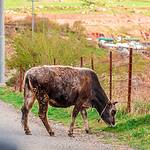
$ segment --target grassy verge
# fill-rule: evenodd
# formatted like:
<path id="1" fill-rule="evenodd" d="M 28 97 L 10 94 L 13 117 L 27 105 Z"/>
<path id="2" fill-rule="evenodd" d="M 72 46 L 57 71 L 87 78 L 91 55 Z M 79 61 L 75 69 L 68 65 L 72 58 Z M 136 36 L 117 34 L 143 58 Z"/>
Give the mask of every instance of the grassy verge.
<path id="1" fill-rule="evenodd" d="M 150 0 L 123 0 L 125 1 L 112 0 L 111 2 L 107 0 L 102 0 L 101 4 L 100 2 L 99 5 L 100 6 L 106 6 L 113 7 L 117 6 L 132 7 L 136 8 L 137 7 L 148 7 L 150 6 L 149 1 Z M 82 2 L 79 0 L 65 0 L 62 2 L 50 2 L 42 0 L 43 1 L 35 1 L 35 5 L 52 6 L 82 6 Z M 27 0 L 6 0 L 5 3 L 6 8 L 17 8 L 27 6 L 31 6 L 31 1 Z"/>
<path id="2" fill-rule="evenodd" d="M 46 6 L 63 6 L 61 7 L 66 6 L 81 6 L 81 2 L 77 0 L 78 1 L 70 0 L 64 0 L 66 1 L 59 3 L 61 2 L 49 2 L 45 0 L 46 1 L 37 1 L 35 0 L 34 2 L 35 6 L 41 6 L 39 5 Z M 10 0 L 6 0 L 5 3 L 5 8 L 8 9 L 14 9 L 18 8 L 31 7 L 32 3 L 31 1 L 27 0 L 13 0 L 15 1 Z"/>
<path id="3" fill-rule="evenodd" d="M 119 143 L 128 144 L 133 147 L 142 150 L 148 150 L 150 146 L 150 114 L 139 115 L 135 114 L 130 115 L 125 113 L 122 108 L 118 110 L 116 118 L 117 118 L 117 123 L 116 127 L 112 128 L 107 127 L 104 123 L 101 122 L 100 124 L 96 121 L 99 117 L 97 113 L 93 108 L 88 111 L 88 115 L 90 126 L 94 132 L 101 135 L 104 134 L 105 142 L 112 142 L 113 139 L 114 141 L 114 136 L 110 137 L 109 133 L 114 133 L 117 138 L 119 142 Z M 23 101 L 22 94 L 18 93 L 16 93 L 7 88 L 0 88 L 0 99 L 7 103 L 9 103 L 16 107 L 18 109 L 20 109 L 22 105 Z M 70 113 L 72 108 L 68 108 L 62 109 L 60 108 L 58 109 L 50 107 L 48 114 L 49 119 L 64 123 L 66 125 L 68 125 L 70 121 L 71 117 Z M 32 112 L 36 115 L 37 115 L 38 108 L 37 104 L 32 108 Z M 77 126 L 80 127 L 82 126 L 82 120 L 80 116 L 77 119 Z M 142 110 L 144 107 L 144 110 L 149 110 L 150 106 L 150 104 L 145 104 L 147 105 L 142 104 L 143 105 Z M 106 132 L 108 133 L 107 137 L 105 133 Z M 141 105 L 140 104 L 139 106 L 141 109 Z M 136 108 L 136 110 L 139 109 L 139 108 Z"/>
<path id="4" fill-rule="evenodd" d="M 78 14 L 90 12 L 95 13 L 97 13 L 97 8 L 96 10 L 94 9 L 99 7 L 101 8 L 105 8 L 107 9 L 103 12 L 104 11 L 98 11 L 98 13 L 106 13 L 125 14 L 129 14 L 136 13 L 134 9 L 139 10 L 136 12 L 147 16 L 148 14 L 149 16 L 149 11 L 150 4 L 148 0 L 137 0 L 139 1 L 131 0 L 126 0 L 122 1 L 114 0 L 110 1 L 106 0 L 103 0 L 98 4 L 93 9 L 86 7 L 83 6 L 81 1 L 79 0 L 73 1 L 75 0 L 65 0 L 62 2 L 49 2 L 45 0 L 41 1 L 36 1 L 34 2 L 36 15 L 37 14 L 42 13 L 61 14 Z M 25 0 L 13 0 L 15 1 L 10 0 L 6 0 L 5 3 L 5 7 L 8 11 L 10 9 L 12 10 L 19 11 L 18 14 L 21 11 L 31 13 L 31 1 Z"/>

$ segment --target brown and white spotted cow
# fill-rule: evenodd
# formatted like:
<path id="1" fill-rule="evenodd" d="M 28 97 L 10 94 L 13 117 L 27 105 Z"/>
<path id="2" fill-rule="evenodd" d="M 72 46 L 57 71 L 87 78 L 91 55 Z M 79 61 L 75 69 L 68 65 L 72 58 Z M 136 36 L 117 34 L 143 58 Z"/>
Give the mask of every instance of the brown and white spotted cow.
<path id="1" fill-rule="evenodd" d="M 86 108 L 91 107 L 95 107 L 98 112 L 100 116 L 107 124 L 111 125 L 115 125 L 115 115 L 116 111 L 115 106 L 116 102 L 112 104 L 107 97 L 105 93 L 98 80 L 96 73 L 90 69 L 64 66 L 41 66 L 37 67 L 34 67 L 28 70 L 25 75 L 24 80 L 24 104 L 22 108 L 22 123 L 24 127 L 25 134 L 29 135 L 31 133 L 28 126 L 28 114 L 36 98 L 39 104 L 39 116 L 46 128 L 48 132 L 51 136 L 55 134 L 54 133 L 51 128 L 48 122 L 46 114 L 48 109 L 48 104 L 54 107 L 64 107 L 62 108 L 68 107 L 74 105 L 72 116 L 72 120 L 69 131 L 68 135 L 71 136 L 73 135 L 73 130 L 75 119 L 79 112 L 80 112 L 83 118 L 84 122 L 85 131 L 89 134 L 89 128 L 87 119 L 87 115 Z"/>

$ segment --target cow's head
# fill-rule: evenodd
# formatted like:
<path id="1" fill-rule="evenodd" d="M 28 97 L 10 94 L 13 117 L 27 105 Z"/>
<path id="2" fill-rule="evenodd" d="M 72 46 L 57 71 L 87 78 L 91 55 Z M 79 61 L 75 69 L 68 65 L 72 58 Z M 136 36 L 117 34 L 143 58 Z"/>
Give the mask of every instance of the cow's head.
<path id="1" fill-rule="evenodd" d="M 115 124 L 115 119 L 116 109 L 115 104 L 118 102 L 112 102 L 114 103 L 108 102 L 104 108 L 103 109 L 100 115 L 101 115 L 101 117 L 105 123 L 111 126 L 114 126 Z"/>

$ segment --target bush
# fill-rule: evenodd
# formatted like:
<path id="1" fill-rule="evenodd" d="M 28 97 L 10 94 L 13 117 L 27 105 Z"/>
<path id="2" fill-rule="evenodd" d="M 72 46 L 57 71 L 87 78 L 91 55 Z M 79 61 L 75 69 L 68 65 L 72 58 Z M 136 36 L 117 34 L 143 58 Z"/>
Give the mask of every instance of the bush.
<path id="1" fill-rule="evenodd" d="M 6 85 L 12 87 L 15 85 L 17 79 L 16 75 L 13 75 L 8 81 L 7 79 Z"/>
<path id="2" fill-rule="evenodd" d="M 85 30 L 83 26 L 82 27 L 80 22 L 76 22 L 71 29 L 68 24 L 62 25 L 60 25 L 54 22 L 51 22 L 46 19 L 40 20 L 42 19 L 38 19 L 37 21 L 36 19 L 36 26 L 35 31 L 33 37 L 31 36 L 32 34 L 30 28 L 25 28 L 24 32 L 20 32 L 15 36 L 13 40 L 13 44 L 15 51 L 11 58 L 6 61 L 9 63 L 7 63 L 10 68 L 19 68 L 21 64 L 26 69 L 31 67 L 32 66 L 46 64 L 53 64 L 53 59 L 56 58 L 56 62 L 57 64 L 68 65 L 72 65 L 74 66 L 79 65 L 80 57 L 83 56 L 90 58 L 92 52 L 95 57 L 98 57 L 94 54 L 100 53 L 99 54 L 105 55 L 105 52 L 97 52 L 97 50 L 94 44 L 90 44 L 86 39 L 84 34 Z M 30 21 L 28 19 L 28 25 Z"/>

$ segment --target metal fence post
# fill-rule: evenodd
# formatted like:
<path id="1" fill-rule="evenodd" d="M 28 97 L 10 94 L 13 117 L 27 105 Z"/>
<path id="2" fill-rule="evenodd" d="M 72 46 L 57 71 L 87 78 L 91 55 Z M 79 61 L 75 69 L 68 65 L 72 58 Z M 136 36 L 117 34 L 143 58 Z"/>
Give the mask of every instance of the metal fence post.
<path id="1" fill-rule="evenodd" d="M 5 40 L 4 25 L 4 0 L 0 0 L 0 86 L 6 85 L 5 84 Z"/>
<path id="2" fill-rule="evenodd" d="M 131 111 L 131 94 L 132 90 L 131 92 L 132 88 L 132 61 L 133 49 L 131 48 L 128 50 L 130 51 L 129 56 L 129 66 L 128 79 L 128 97 L 127 108 L 127 112 L 130 113 Z"/>
<path id="3" fill-rule="evenodd" d="M 110 51 L 110 69 L 109 67 L 110 71 L 109 74 L 110 72 L 110 102 L 112 99 L 112 51 Z"/>

